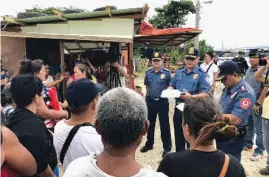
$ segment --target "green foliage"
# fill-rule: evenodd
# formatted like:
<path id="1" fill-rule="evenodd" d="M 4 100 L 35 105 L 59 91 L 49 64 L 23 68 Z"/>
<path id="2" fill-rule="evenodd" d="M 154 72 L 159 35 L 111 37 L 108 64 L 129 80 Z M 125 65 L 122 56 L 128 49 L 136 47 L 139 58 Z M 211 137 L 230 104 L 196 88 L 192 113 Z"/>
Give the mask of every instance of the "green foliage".
<path id="1" fill-rule="evenodd" d="M 190 0 L 182 0 L 180 1 L 172 1 L 171 3 L 167 4 L 160 8 L 155 8 L 155 10 L 157 13 L 157 15 L 154 15 L 149 21 L 152 25 L 156 27 L 161 29 L 175 27 L 179 27 L 185 24 L 186 20 L 187 20 L 186 17 L 189 13 L 195 13 L 196 11 L 194 3 Z"/>
<path id="2" fill-rule="evenodd" d="M 34 6 L 33 8 L 29 9 L 25 9 L 25 12 L 30 12 L 43 13 L 49 15 L 54 15 L 53 10 L 56 10 L 61 12 L 66 11 L 84 12 L 87 10 L 83 9 L 80 9 L 72 6 L 68 7 L 52 7 L 42 8 L 38 6 Z"/>
<path id="3" fill-rule="evenodd" d="M 210 45 L 206 43 L 206 40 L 203 40 L 199 41 L 199 48 L 201 60 L 204 60 L 205 53 L 210 51 L 214 51 L 213 46 Z"/>

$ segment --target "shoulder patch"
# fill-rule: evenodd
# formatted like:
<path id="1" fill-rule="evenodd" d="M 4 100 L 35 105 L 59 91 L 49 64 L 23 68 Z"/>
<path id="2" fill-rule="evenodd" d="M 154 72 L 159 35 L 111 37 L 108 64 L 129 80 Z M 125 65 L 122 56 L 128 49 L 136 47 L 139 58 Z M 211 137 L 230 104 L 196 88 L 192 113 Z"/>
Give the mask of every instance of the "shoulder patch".
<path id="1" fill-rule="evenodd" d="M 210 86 L 211 84 L 211 82 L 209 77 L 207 75 L 206 80 L 206 81 Z"/>
<path id="2" fill-rule="evenodd" d="M 240 106 L 241 108 L 246 110 L 247 109 L 252 105 L 252 101 L 248 98 L 242 98 L 240 101 Z"/>

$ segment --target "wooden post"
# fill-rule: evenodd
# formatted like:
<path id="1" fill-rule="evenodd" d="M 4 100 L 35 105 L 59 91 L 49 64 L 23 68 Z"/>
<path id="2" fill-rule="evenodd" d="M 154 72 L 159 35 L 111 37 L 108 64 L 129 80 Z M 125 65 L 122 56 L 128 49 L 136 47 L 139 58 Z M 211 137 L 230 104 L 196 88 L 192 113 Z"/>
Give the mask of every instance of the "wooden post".
<path id="1" fill-rule="evenodd" d="M 60 63 L 61 75 L 64 75 L 65 73 L 65 68 L 64 53 L 64 45 L 62 40 L 60 40 Z M 62 91 L 63 97 L 65 100 L 65 96 L 64 96 L 65 94 L 66 82 L 62 82 L 61 85 L 62 83 Z"/>
<path id="2" fill-rule="evenodd" d="M 65 72 L 64 65 L 65 67 L 64 56 L 64 48 L 63 41 L 60 40 L 60 63 L 61 73 L 63 76 Z"/>
<path id="3" fill-rule="evenodd" d="M 129 43 L 128 48 L 128 59 L 129 63 L 128 61 L 129 71 L 129 88 L 134 89 L 134 84 L 133 71 L 134 73 L 133 66 L 133 43 Z"/>

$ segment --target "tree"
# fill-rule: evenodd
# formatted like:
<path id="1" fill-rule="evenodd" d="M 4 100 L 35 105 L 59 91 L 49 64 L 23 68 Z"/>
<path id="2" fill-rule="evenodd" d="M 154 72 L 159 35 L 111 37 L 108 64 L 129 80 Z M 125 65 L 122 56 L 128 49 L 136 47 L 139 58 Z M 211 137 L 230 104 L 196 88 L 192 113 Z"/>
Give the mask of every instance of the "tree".
<path id="1" fill-rule="evenodd" d="M 38 6 L 34 6 L 33 8 L 29 9 L 25 9 L 25 12 L 29 12 L 32 13 L 30 12 L 39 13 L 43 13 L 49 15 L 54 15 L 53 10 L 56 10 L 60 12 L 64 12 L 68 11 L 73 12 L 83 12 L 87 10 L 83 9 L 82 9 L 71 6 L 69 7 L 52 7 L 42 8 Z"/>
<path id="2" fill-rule="evenodd" d="M 199 49 L 201 60 L 204 60 L 205 53 L 211 51 L 213 52 L 214 51 L 213 46 L 210 45 L 206 43 L 206 40 L 202 40 L 200 41 L 199 42 Z"/>
<path id="3" fill-rule="evenodd" d="M 189 13 L 195 13 L 196 11 L 194 3 L 190 0 L 183 0 L 179 1 L 173 1 L 167 4 L 160 8 L 155 8 L 155 10 L 157 13 L 157 15 L 154 15 L 149 21 L 152 25 L 156 27 L 161 29 L 175 27 L 180 27 L 185 24 L 186 20 L 187 20 L 186 17 Z"/>

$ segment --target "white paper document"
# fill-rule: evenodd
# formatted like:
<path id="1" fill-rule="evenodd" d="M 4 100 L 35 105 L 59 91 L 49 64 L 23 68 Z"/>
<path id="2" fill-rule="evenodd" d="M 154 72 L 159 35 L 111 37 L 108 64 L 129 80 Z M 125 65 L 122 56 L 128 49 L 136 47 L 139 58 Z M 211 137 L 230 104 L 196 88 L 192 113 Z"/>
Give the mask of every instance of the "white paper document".
<path id="1" fill-rule="evenodd" d="M 184 103 L 181 103 L 177 105 L 176 108 L 183 112 L 184 108 Z"/>
<path id="2" fill-rule="evenodd" d="M 164 98 L 179 98 L 182 92 L 178 91 L 180 90 L 167 89 L 163 91 L 162 92 L 161 97 Z"/>

